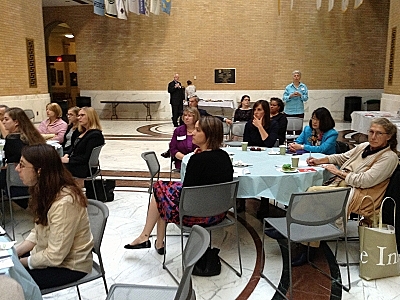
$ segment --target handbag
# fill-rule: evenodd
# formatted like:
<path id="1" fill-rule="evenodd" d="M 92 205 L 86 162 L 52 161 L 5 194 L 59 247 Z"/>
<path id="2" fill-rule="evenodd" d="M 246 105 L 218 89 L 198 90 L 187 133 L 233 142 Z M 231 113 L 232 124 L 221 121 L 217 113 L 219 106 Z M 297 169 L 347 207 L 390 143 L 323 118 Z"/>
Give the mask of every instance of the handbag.
<path id="1" fill-rule="evenodd" d="M 221 271 L 221 263 L 218 254 L 220 250 L 221 249 L 208 247 L 206 251 L 203 255 L 197 262 L 194 267 L 192 274 L 194 275 L 206 277 L 219 275 Z"/>
<path id="2" fill-rule="evenodd" d="M 100 180 L 102 179 L 96 179 L 94 182 L 95 188 L 96 190 L 97 200 L 104 202 L 110 202 L 114 200 L 114 190 L 116 186 L 116 180 L 112 179 Z M 96 199 L 94 194 L 93 187 L 91 180 L 86 180 L 85 179 L 84 184 L 86 191 L 86 197 L 89 199 Z M 104 191 L 105 189 L 106 194 L 105 196 Z M 103 188 L 104 185 L 104 190 Z"/>
<path id="3" fill-rule="evenodd" d="M 359 269 L 360 277 L 367 280 L 395 276 L 399 275 L 399 268 L 397 248 L 395 232 L 395 226 L 387 225 L 382 224 L 382 207 L 387 199 L 394 201 L 392 197 L 386 197 L 382 202 L 379 212 L 379 220 L 377 228 L 360 225 L 359 227 L 360 247 L 360 264 Z M 364 196 L 363 200 L 368 197 L 372 202 L 373 201 L 370 196 Z"/>

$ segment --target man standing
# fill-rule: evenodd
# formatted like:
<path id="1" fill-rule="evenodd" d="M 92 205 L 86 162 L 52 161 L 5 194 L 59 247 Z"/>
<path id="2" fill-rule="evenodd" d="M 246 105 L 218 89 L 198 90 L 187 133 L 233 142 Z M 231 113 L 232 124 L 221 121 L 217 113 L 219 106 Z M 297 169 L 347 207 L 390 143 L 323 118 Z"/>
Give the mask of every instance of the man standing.
<path id="1" fill-rule="evenodd" d="M 174 76 L 174 80 L 169 83 L 168 86 L 168 93 L 170 93 L 170 103 L 172 111 L 172 120 L 174 127 L 178 127 L 178 120 L 183 110 L 183 103 L 185 96 L 185 90 L 184 88 L 179 81 L 179 74 L 176 73 Z"/>
<path id="2" fill-rule="evenodd" d="M 301 73 L 298 69 L 292 72 L 293 82 L 286 86 L 283 96 L 283 100 L 285 104 L 284 112 L 286 113 L 288 117 L 293 117 L 304 118 L 304 104 L 308 99 L 308 90 L 306 85 L 300 82 L 301 77 Z"/>

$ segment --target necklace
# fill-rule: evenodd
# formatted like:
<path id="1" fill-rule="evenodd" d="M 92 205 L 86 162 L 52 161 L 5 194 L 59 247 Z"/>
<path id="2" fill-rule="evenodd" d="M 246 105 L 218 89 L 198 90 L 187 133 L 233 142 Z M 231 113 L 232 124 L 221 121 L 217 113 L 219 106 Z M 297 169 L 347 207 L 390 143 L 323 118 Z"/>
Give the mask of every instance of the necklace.
<path id="1" fill-rule="evenodd" d="M 190 131 L 191 130 L 187 129 L 187 134 L 192 134 L 194 130 L 194 129 Z"/>

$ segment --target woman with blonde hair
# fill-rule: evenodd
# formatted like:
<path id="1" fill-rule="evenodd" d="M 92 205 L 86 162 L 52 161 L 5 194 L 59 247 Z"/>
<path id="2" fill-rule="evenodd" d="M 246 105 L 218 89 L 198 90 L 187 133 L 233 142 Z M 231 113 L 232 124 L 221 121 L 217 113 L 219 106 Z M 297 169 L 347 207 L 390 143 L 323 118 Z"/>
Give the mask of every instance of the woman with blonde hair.
<path id="1" fill-rule="evenodd" d="M 189 153 L 193 152 L 197 147 L 192 141 L 193 133 L 195 129 L 195 123 L 199 120 L 200 116 L 198 110 L 192 107 L 186 107 L 183 112 L 182 121 L 183 119 L 184 124 L 176 128 L 171 139 L 170 146 L 170 152 L 176 168 L 180 170 L 181 166 L 181 162 L 184 156 Z"/>
<path id="2" fill-rule="evenodd" d="M 48 103 L 46 106 L 46 113 L 48 118 L 40 123 L 38 130 L 44 137 L 45 139 L 56 140 L 61 144 L 64 140 L 64 135 L 66 131 L 68 126 L 66 122 L 61 119 L 62 115 L 62 110 L 60 106 L 56 103 Z"/>
<path id="3" fill-rule="evenodd" d="M 90 173 L 88 165 L 89 159 L 93 149 L 104 144 L 105 141 L 103 136 L 99 118 L 93 107 L 84 107 L 79 111 L 78 118 L 79 123 L 78 128 L 80 135 L 77 137 L 70 153 L 63 156 L 62 161 L 74 177 L 83 178 L 90 176 Z"/>

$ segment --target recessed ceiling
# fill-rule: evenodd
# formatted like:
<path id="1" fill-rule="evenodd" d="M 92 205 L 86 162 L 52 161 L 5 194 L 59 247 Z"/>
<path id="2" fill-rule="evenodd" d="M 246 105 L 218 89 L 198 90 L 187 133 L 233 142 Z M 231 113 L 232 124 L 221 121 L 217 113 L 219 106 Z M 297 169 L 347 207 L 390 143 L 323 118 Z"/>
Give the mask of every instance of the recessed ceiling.
<path id="1" fill-rule="evenodd" d="M 87 5 L 93 5 L 93 0 L 42 0 L 42 6 L 44 7 L 63 6 L 68 6 Z"/>

